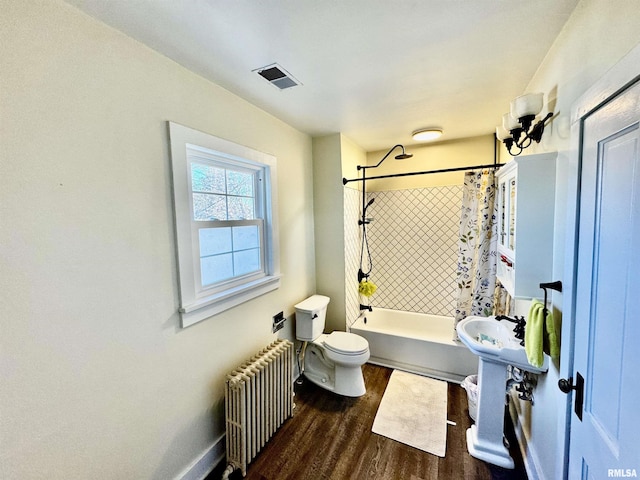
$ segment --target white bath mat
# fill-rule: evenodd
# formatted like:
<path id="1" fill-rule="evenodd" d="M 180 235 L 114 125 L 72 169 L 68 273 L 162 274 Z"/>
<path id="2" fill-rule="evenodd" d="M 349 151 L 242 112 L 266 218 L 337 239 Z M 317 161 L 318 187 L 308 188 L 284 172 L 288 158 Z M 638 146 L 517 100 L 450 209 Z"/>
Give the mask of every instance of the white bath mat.
<path id="1" fill-rule="evenodd" d="M 376 433 L 440 457 L 445 457 L 447 426 L 447 383 L 442 381 L 397 370 L 394 370 L 387 386 L 379 407 L 371 430 Z"/>

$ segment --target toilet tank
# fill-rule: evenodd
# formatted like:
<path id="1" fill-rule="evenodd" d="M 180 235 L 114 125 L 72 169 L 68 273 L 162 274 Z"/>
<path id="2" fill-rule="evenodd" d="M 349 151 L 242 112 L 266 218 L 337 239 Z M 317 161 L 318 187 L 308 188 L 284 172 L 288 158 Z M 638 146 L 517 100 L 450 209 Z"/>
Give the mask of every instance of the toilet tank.
<path id="1" fill-rule="evenodd" d="M 296 317 L 296 339 L 304 341 L 312 341 L 319 337 L 323 332 L 325 324 L 326 312 L 330 298 L 322 295 L 314 295 L 295 305 Z"/>

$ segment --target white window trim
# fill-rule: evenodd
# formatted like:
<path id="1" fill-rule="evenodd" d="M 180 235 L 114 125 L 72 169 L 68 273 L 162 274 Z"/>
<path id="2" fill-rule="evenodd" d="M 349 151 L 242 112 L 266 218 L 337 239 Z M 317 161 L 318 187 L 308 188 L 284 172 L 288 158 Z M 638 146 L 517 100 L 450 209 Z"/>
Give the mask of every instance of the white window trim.
<path id="1" fill-rule="evenodd" d="M 173 180 L 173 187 L 175 226 L 179 280 L 181 323 L 184 328 L 276 289 L 280 286 L 279 235 L 277 212 L 277 192 L 276 157 L 252 149 L 169 121 L 169 129 Z M 265 175 L 269 177 L 265 184 L 264 216 L 266 240 L 264 256 L 266 276 L 249 282 L 204 296 L 198 293 L 194 260 L 194 242 L 191 218 L 189 163 L 186 147 L 207 150 L 219 157 L 242 163 L 248 163 L 265 168 Z"/>

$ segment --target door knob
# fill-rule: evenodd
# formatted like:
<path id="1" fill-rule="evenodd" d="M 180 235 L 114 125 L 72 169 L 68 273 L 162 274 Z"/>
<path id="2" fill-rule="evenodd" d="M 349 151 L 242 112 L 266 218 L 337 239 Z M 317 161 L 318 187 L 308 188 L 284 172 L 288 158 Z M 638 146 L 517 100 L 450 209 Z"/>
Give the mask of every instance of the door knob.
<path id="1" fill-rule="evenodd" d="M 561 391 L 566 394 L 570 393 L 573 389 L 576 391 L 574 407 L 574 410 L 579 419 L 582 421 L 583 408 L 584 396 L 584 379 L 580 373 L 581 372 L 576 372 L 576 382 L 574 386 L 572 376 L 567 379 L 562 378 L 558 380 L 558 386 Z"/>
<path id="2" fill-rule="evenodd" d="M 572 383 L 574 378 L 570 377 L 567 379 L 562 378 L 558 380 L 558 386 L 561 391 L 566 394 L 570 393 L 572 389 L 573 390 L 577 389 L 577 386 Z"/>

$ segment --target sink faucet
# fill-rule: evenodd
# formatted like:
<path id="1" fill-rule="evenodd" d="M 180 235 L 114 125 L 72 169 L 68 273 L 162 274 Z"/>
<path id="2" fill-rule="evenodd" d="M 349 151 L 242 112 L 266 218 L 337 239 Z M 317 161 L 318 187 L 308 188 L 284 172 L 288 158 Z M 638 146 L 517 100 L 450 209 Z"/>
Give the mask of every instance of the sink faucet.
<path id="1" fill-rule="evenodd" d="M 516 324 L 513 330 L 516 338 L 517 339 L 521 340 L 520 345 L 524 347 L 524 342 L 526 321 L 524 316 L 514 316 L 514 318 L 509 317 L 505 315 L 498 315 L 495 317 L 497 321 L 506 320 Z"/>
<path id="2" fill-rule="evenodd" d="M 360 304 L 360 310 L 367 310 L 372 312 L 372 306 L 368 305 L 366 305 Z"/>

